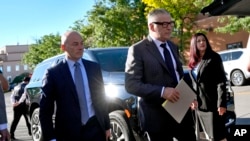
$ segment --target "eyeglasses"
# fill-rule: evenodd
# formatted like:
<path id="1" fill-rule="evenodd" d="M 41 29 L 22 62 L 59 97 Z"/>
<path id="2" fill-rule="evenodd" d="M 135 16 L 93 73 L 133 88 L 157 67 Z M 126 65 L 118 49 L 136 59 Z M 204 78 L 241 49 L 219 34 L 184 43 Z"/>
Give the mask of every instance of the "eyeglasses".
<path id="1" fill-rule="evenodd" d="M 173 21 L 169 21 L 171 22 L 151 22 L 155 24 L 160 25 L 165 28 L 169 26 L 169 24 L 172 28 L 173 27 L 175 26 L 175 22 Z"/>

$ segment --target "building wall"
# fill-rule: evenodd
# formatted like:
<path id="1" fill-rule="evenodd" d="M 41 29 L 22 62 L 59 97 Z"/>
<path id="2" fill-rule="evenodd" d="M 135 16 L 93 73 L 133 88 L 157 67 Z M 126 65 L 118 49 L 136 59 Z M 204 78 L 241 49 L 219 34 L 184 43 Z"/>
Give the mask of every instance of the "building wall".
<path id="1" fill-rule="evenodd" d="M 224 25 L 218 22 L 217 21 L 219 17 L 220 16 L 214 16 L 210 17 L 199 15 L 197 18 L 196 24 L 197 24 L 194 29 L 194 31 L 197 31 L 202 29 L 207 31 L 206 34 L 213 49 L 215 51 L 227 50 L 228 48 L 226 47 L 230 44 L 237 43 L 242 43 L 242 47 L 245 48 L 246 48 L 248 43 L 249 33 L 245 31 L 242 30 L 238 32 L 233 34 L 227 33 L 216 33 L 214 30 L 215 28 L 219 26 L 223 26 Z M 187 65 L 187 63 L 189 59 L 189 45 L 187 45 L 186 49 L 184 52 L 183 57 L 185 58 L 183 61 L 184 65 Z M 191 40 L 191 37 L 190 38 Z"/>
<path id="2" fill-rule="evenodd" d="M 233 34 L 227 33 L 216 33 L 213 29 L 219 26 L 223 26 L 224 25 L 216 21 L 221 17 L 219 16 L 214 16 L 212 17 L 204 17 L 197 21 L 197 25 L 196 30 L 201 29 L 205 29 L 207 30 L 207 34 L 206 34 L 208 38 L 210 43 L 215 51 L 226 50 L 228 44 L 234 44 L 232 43 L 242 42 L 243 48 L 244 48 L 247 46 L 249 34 L 248 32 L 242 30 L 238 32 Z"/>
<path id="3" fill-rule="evenodd" d="M 7 45 L 5 46 L 0 48 L 0 68 L 3 72 L 3 74 L 9 81 L 9 82 L 13 81 L 14 78 L 19 75 L 25 72 L 27 72 L 31 73 L 32 71 L 33 70 L 29 69 L 28 65 L 22 63 L 21 61 L 24 53 L 28 52 L 29 46 L 27 45 Z"/>

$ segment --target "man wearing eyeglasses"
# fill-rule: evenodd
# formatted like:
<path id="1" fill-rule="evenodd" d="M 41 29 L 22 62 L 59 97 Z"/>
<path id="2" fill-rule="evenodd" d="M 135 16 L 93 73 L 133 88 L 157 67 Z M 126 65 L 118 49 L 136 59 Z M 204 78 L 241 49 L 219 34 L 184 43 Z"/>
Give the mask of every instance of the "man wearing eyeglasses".
<path id="1" fill-rule="evenodd" d="M 191 107 L 181 123 L 176 122 L 166 110 L 162 107 L 162 103 L 166 100 L 173 103 L 179 101 L 179 94 L 175 87 L 180 79 L 183 75 L 183 71 L 182 64 L 179 59 L 178 53 L 178 49 L 170 40 L 171 34 L 175 25 L 169 13 L 164 9 L 155 9 L 148 14 L 148 24 L 149 34 L 147 38 L 133 45 L 129 49 L 126 64 L 125 86 L 127 91 L 130 93 L 140 97 L 139 106 L 139 115 L 141 128 L 146 133 L 148 138 L 152 141 L 157 141 L 161 140 L 168 141 L 173 141 L 173 137 L 181 141 L 194 141 L 196 140 L 191 111 Z"/>

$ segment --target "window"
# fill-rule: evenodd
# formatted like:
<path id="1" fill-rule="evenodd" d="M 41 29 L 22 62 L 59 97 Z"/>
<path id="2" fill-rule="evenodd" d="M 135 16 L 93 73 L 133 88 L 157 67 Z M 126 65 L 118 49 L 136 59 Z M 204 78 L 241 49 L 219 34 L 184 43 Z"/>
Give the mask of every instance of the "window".
<path id="1" fill-rule="evenodd" d="M 23 68 L 24 66 L 24 70 L 28 70 L 28 65 L 24 65 Z"/>
<path id="2" fill-rule="evenodd" d="M 220 54 L 221 58 L 223 62 L 228 61 L 230 61 L 230 54 L 232 53 L 222 53 L 224 54 Z"/>
<path id="3" fill-rule="evenodd" d="M 226 45 L 227 47 L 227 49 L 239 48 L 243 48 L 242 42 L 234 42 L 236 43 L 231 43 Z"/>
<path id="4" fill-rule="evenodd" d="M 238 52 L 233 52 L 232 55 L 232 60 L 235 60 L 240 58 L 243 53 L 242 51 L 236 51 Z"/>
<path id="5" fill-rule="evenodd" d="M 19 71 L 20 69 L 19 65 L 16 65 L 15 69 L 16 67 L 16 71 Z"/>
<path id="6" fill-rule="evenodd" d="M 7 72 L 11 72 L 11 66 L 7 66 Z"/>
<path id="7" fill-rule="evenodd" d="M 33 75 L 32 73 L 32 77 L 30 81 L 31 82 L 41 82 L 42 80 L 42 78 L 44 74 L 46 71 L 45 71 L 51 64 L 51 62 L 48 62 L 40 64 L 35 68 Z"/>
<path id="8" fill-rule="evenodd" d="M 118 50 L 109 50 L 103 51 L 105 50 L 99 51 L 93 51 L 93 52 L 99 63 L 101 67 L 104 71 L 113 72 L 121 72 L 125 71 L 125 64 L 127 56 L 128 49 L 122 49 Z"/>

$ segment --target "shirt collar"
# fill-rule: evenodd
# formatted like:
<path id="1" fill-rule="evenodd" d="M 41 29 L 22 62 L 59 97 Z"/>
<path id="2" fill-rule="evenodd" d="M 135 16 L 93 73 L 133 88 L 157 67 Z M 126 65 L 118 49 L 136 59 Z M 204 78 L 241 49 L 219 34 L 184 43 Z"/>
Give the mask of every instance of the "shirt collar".
<path id="1" fill-rule="evenodd" d="M 75 61 L 74 61 L 70 59 L 66 56 L 65 57 L 65 58 L 67 62 L 69 65 L 69 66 L 74 67 Z M 81 67 L 83 64 L 81 60 L 82 60 L 82 59 L 81 58 L 78 60 L 77 61 L 80 65 Z"/>
<path id="2" fill-rule="evenodd" d="M 149 35 L 152 39 L 158 48 L 159 47 L 160 47 L 161 44 L 166 43 L 168 42 L 163 42 L 158 40 L 152 36 Z"/>

